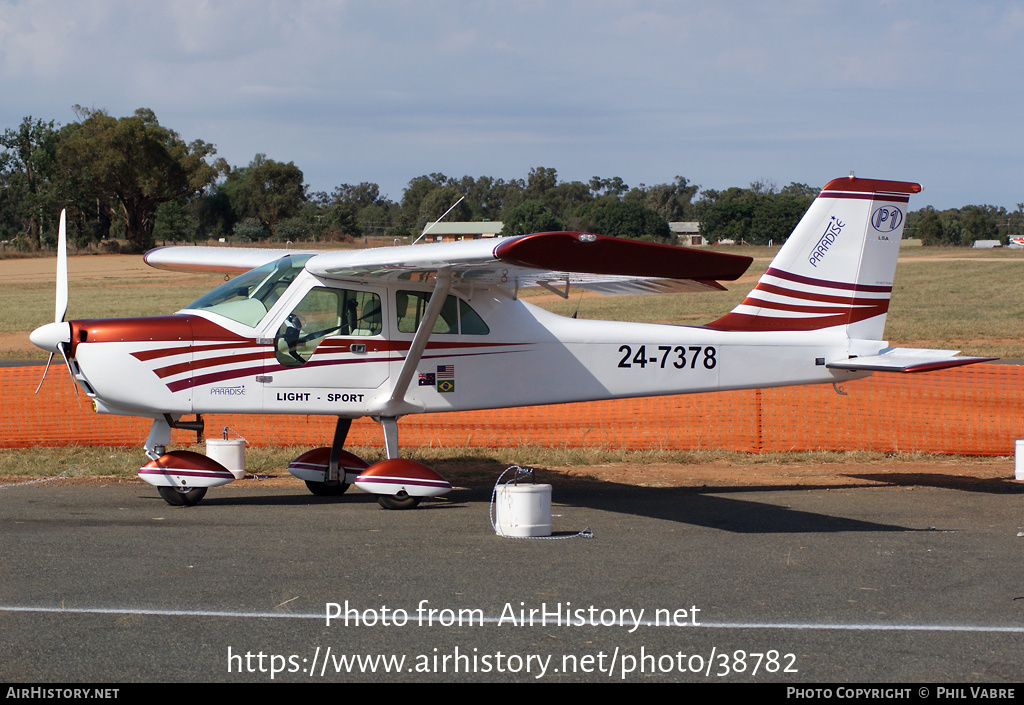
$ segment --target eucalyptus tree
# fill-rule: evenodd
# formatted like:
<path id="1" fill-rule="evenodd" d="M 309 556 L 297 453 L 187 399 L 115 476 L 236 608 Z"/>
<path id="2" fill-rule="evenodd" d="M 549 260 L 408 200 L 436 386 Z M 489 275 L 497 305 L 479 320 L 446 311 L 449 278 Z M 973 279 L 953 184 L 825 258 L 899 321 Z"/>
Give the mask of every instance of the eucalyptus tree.
<path id="1" fill-rule="evenodd" d="M 241 221 L 256 219 L 271 236 L 275 235 L 279 223 L 296 216 L 307 199 L 303 172 L 292 162 L 284 163 L 268 158 L 261 153 L 256 155 L 247 167 L 232 170 L 225 180 L 224 189 L 227 193 L 235 214 Z"/>
<path id="2" fill-rule="evenodd" d="M 54 180 L 55 156 L 59 136 L 52 120 L 48 122 L 30 117 L 24 118 L 18 128 L 5 130 L 0 137 L 0 146 L 4 150 L 0 155 L 0 210 L 8 236 L 24 235 L 29 247 L 34 249 L 40 247 L 43 222 L 56 221 L 58 195 Z"/>
<path id="3" fill-rule="evenodd" d="M 121 221 L 130 249 L 139 252 L 152 247 L 156 213 L 161 204 L 195 197 L 213 183 L 226 166 L 223 161 L 209 162 L 216 151 L 213 145 L 199 140 L 185 142 L 175 131 L 160 125 L 152 109 L 140 108 L 131 116 L 116 119 L 103 110 L 94 110 L 75 106 L 76 113 L 83 118 L 80 122 L 69 124 L 61 130 L 56 156 L 62 178 L 74 189 L 97 204 L 97 208 L 109 211 L 110 218 Z"/>

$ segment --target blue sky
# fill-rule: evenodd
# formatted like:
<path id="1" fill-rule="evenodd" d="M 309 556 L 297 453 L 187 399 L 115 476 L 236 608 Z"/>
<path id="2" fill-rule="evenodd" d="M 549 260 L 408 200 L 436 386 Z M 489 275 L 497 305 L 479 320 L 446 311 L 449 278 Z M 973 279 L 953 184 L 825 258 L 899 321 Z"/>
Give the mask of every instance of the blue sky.
<path id="1" fill-rule="evenodd" d="M 258 153 L 300 166 L 311 189 L 329 191 L 341 183 L 375 182 L 395 201 L 412 178 L 425 173 L 525 178 L 532 167 L 554 167 L 561 181 L 620 176 L 628 185 L 670 183 L 679 174 L 707 189 L 747 185 L 754 180 L 819 186 L 852 170 L 864 177 L 918 181 L 925 189 L 910 205 L 943 208 L 986 203 L 1013 209 L 1024 200 L 1024 2 L 882 2 L 545 0 L 177 0 L 165 3 L 135 0 L 0 0 L 0 128 L 16 127 L 26 115 L 64 123 L 75 121 L 75 103 L 121 116 L 146 106 L 185 139 L 210 141 L 232 165 L 245 165 Z"/>

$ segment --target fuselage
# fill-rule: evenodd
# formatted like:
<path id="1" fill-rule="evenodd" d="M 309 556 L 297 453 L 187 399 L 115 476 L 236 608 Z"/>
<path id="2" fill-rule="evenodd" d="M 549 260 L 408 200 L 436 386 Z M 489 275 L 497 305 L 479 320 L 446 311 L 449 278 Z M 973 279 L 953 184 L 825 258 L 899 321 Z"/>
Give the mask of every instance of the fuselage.
<path id="1" fill-rule="evenodd" d="M 393 394 L 415 336 L 418 319 L 415 309 L 430 297 L 431 286 L 422 283 L 328 280 L 301 270 L 265 313 L 250 311 L 247 301 L 219 307 L 188 309 L 164 317 L 72 321 L 70 356 L 99 411 L 145 415 L 208 413 L 263 413 L 397 416 L 409 413 L 480 409 L 841 381 L 862 375 L 826 369 L 826 362 L 849 358 L 851 342 L 841 333 L 724 331 L 701 327 L 572 319 L 554 315 L 496 288 L 452 291 L 400 400 Z"/>

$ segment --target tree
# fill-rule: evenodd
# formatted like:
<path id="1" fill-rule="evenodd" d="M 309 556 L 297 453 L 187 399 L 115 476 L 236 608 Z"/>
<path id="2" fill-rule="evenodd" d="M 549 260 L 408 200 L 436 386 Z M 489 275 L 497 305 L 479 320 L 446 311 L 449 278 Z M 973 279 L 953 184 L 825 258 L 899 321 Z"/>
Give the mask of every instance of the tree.
<path id="1" fill-rule="evenodd" d="M 56 218 L 57 198 L 52 178 L 55 170 L 55 154 L 58 141 L 58 133 L 54 128 L 54 122 L 34 119 L 30 116 L 25 118 L 17 129 L 7 129 L 0 137 L 0 145 L 6 150 L 0 158 L 0 202 L 10 228 L 26 235 L 30 246 L 37 249 L 41 243 L 41 232 L 43 219 Z"/>
<path id="2" fill-rule="evenodd" d="M 702 194 L 705 204 L 702 209 L 700 227 L 702 235 L 710 241 L 719 241 L 729 239 L 755 244 L 782 243 L 788 238 L 815 197 L 799 188 L 787 188 L 780 192 L 771 184 L 755 181 L 748 190 L 732 187 L 721 192 L 707 191 Z"/>
<path id="3" fill-rule="evenodd" d="M 471 216 L 470 206 L 464 200 L 458 201 L 463 195 L 453 186 L 446 186 L 433 189 L 420 201 L 419 216 L 416 222 L 417 230 L 422 231 L 428 223 L 438 221 L 448 210 L 452 209 L 445 217 L 445 221 L 452 222 L 468 221 Z"/>
<path id="4" fill-rule="evenodd" d="M 582 230 L 609 236 L 665 242 L 671 240 L 672 235 L 667 222 L 655 212 L 639 204 L 623 202 L 613 198 L 603 198 L 581 206 L 575 211 L 569 221 L 568 226 L 575 230 Z"/>
<path id="5" fill-rule="evenodd" d="M 330 196 L 322 191 L 311 194 L 304 209 L 307 222 L 311 224 L 316 223 L 313 229 L 321 240 L 333 241 L 344 238 L 356 238 L 362 236 L 362 230 L 357 217 L 360 209 L 357 204 L 360 199 L 346 184 L 336 188 Z M 373 206 L 372 202 L 363 209 Z"/>
<path id="6" fill-rule="evenodd" d="M 577 208 L 593 201 L 589 186 L 579 181 L 563 182 L 546 192 L 544 196 L 544 203 L 555 215 L 564 220 Z"/>
<path id="7" fill-rule="evenodd" d="M 604 178 L 595 176 L 590 179 L 589 183 L 590 189 L 596 198 L 602 196 L 611 196 L 619 199 L 623 194 L 629 191 L 629 187 L 620 177 Z"/>
<path id="8" fill-rule="evenodd" d="M 198 220 L 189 210 L 187 204 L 181 199 L 160 204 L 155 214 L 154 240 L 165 241 L 194 241 L 198 230 Z"/>
<path id="9" fill-rule="evenodd" d="M 936 211 L 929 206 L 926 212 L 917 224 L 916 233 L 924 245 L 936 245 L 945 244 L 945 234 L 943 225 L 941 219 Z"/>
<path id="10" fill-rule="evenodd" d="M 519 235 L 532 233 L 558 231 L 565 228 L 562 222 L 540 199 L 529 199 L 508 210 L 503 218 L 502 235 Z"/>
<path id="11" fill-rule="evenodd" d="M 977 240 L 995 240 L 998 236 L 998 230 L 995 218 L 991 214 L 992 206 L 966 206 L 960 210 L 963 229 L 961 244 L 970 245 Z"/>
<path id="12" fill-rule="evenodd" d="M 531 168 L 527 181 L 524 195 L 526 199 L 542 200 L 548 192 L 556 187 L 558 182 L 557 176 L 557 172 L 554 168 L 544 167 Z"/>
<path id="13" fill-rule="evenodd" d="M 440 172 L 428 175 L 423 175 L 412 179 L 404 191 L 401 204 L 402 210 L 402 216 L 407 226 L 414 227 L 421 217 L 420 207 L 423 200 L 431 192 L 438 188 L 449 185 L 450 179 Z"/>
<path id="14" fill-rule="evenodd" d="M 655 211 L 668 222 L 695 220 L 697 216 L 692 201 L 700 187 L 695 184 L 691 184 L 685 177 L 676 176 L 673 184 L 661 184 L 649 188 L 643 185 L 630 190 L 622 199 L 627 202 L 637 202 Z"/>
<path id="15" fill-rule="evenodd" d="M 236 215 L 241 219 L 256 218 L 272 236 L 276 235 L 277 224 L 281 221 L 295 216 L 306 199 L 306 190 L 303 173 L 293 162 L 284 163 L 269 159 L 262 153 L 256 155 L 247 167 L 234 170 L 229 174 L 224 186 Z"/>
<path id="16" fill-rule="evenodd" d="M 141 107 L 131 117 L 113 118 L 104 111 L 75 107 L 75 111 L 85 119 L 62 128 L 56 160 L 62 173 L 82 194 L 95 199 L 101 208 L 109 209 L 111 217 L 121 219 L 131 250 L 141 251 L 152 247 L 156 210 L 162 203 L 194 197 L 211 185 L 226 165 L 222 162 L 211 164 L 206 160 L 216 153 L 212 145 L 198 140 L 187 143 L 174 131 L 160 125 L 153 111 Z"/>

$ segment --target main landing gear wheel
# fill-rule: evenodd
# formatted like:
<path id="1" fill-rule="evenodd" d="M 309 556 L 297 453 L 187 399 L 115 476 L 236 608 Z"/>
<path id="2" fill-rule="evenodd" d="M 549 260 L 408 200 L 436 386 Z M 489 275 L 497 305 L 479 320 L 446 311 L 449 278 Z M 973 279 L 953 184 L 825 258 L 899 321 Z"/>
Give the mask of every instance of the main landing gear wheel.
<path id="1" fill-rule="evenodd" d="M 404 491 L 394 495 L 378 495 L 378 503 L 382 508 L 390 510 L 401 510 L 412 509 L 419 505 L 421 497 L 407 495 Z"/>
<path id="2" fill-rule="evenodd" d="M 157 487 L 160 496 L 170 505 L 175 506 L 193 506 L 203 499 L 207 491 L 207 487 L 200 487 L 189 489 L 180 489 L 176 487 L 164 486 Z"/>
<path id="3" fill-rule="evenodd" d="M 334 497 L 343 495 L 351 485 L 339 481 L 331 482 L 321 482 L 306 480 L 305 484 L 308 490 L 316 496 L 323 497 Z"/>

